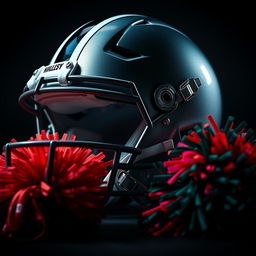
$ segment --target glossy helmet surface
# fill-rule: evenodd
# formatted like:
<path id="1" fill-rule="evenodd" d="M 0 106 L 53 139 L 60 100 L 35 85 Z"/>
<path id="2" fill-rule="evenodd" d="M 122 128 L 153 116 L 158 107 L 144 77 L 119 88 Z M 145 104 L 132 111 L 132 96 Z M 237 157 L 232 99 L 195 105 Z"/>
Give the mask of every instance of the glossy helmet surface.
<path id="1" fill-rule="evenodd" d="M 145 191 L 151 174 L 149 170 L 133 170 L 132 164 L 150 162 L 167 157 L 167 152 L 175 146 L 173 141 L 182 130 L 190 128 L 193 124 L 205 122 L 208 114 L 212 114 L 219 123 L 221 118 L 221 99 L 219 85 L 215 74 L 206 57 L 196 45 L 185 35 L 176 29 L 163 22 L 143 15 L 129 14 L 116 16 L 99 22 L 91 21 L 80 27 L 65 40 L 56 52 L 48 66 L 43 66 L 34 72 L 27 84 L 19 100 L 20 105 L 27 111 L 37 116 L 37 131 L 44 130 L 48 121 L 49 131 L 75 133 L 80 141 L 86 142 L 89 146 L 114 150 L 117 164 L 106 178 L 111 190 L 132 192 Z"/>

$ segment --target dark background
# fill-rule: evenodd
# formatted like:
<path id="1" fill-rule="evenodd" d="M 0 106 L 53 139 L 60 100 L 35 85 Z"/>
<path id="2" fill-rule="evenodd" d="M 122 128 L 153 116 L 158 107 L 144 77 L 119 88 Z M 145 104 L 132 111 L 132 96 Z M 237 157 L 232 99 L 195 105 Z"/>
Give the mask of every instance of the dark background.
<path id="1" fill-rule="evenodd" d="M 255 40 L 254 8 L 249 2 L 243 1 L 238 3 L 225 1 L 220 2 L 212 1 L 164 1 L 158 0 L 153 2 L 129 1 L 110 2 L 112 1 L 93 2 L 83 1 L 56 2 L 40 1 L 29 4 L 23 3 L 6 2 L 5 7 L 1 6 L 1 63 L 0 73 L 1 77 L 0 89 L 0 147 L 14 137 L 19 140 L 25 140 L 35 133 L 35 121 L 31 116 L 20 109 L 17 103 L 18 98 L 23 88 L 35 69 L 43 65 L 47 65 L 55 51 L 64 39 L 79 26 L 88 21 L 97 18 L 107 18 L 117 14 L 134 13 L 142 14 L 161 19 L 185 33 L 200 47 L 209 59 L 215 70 L 221 86 L 223 105 L 223 121 L 230 115 L 234 115 L 238 121 L 245 120 L 252 128 L 256 128 L 256 121 L 254 111 L 256 104 L 255 95 L 256 91 L 254 82 L 255 78 L 255 59 L 256 55 Z M 95 244 L 85 247 L 81 244 L 71 247 L 64 247 L 60 244 L 51 244 L 45 247 L 52 251 L 62 248 L 69 256 L 73 252 L 93 253 L 95 248 L 100 252 L 112 255 L 114 251 L 119 255 L 124 255 L 142 253 L 141 248 L 149 248 L 143 253 L 153 255 L 163 250 L 170 255 L 180 255 L 188 253 L 199 255 L 208 253 L 217 254 L 226 253 L 230 255 L 239 254 L 244 248 L 243 244 L 238 249 L 238 244 L 232 240 L 227 242 L 207 240 L 160 240 L 144 239 L 137 241 L 127 239 L 127 237 L 133 236 L 134 226 L 122 232 L 121 226 L 114 231 L 120 234 L 119 240 L 114 239 L 119 235 L 112 236 L 99 245 Z M 39 249 L 34 245 L 28 248 L 28 252 Z M 139 239 L 136 235 L 134 239 Z"/>
<path id="2" fill-rule="evenodd" d="M 238 3 L 225 1 L 220 2 L 212 1 L 165 1 L 159 0 L 152 2 L 136 1 L 132 2 L 121 1 L 117 2 L 105 1 L 81 1 L 55 2 L 41 1 L 30 4 L 6 2 L 6 7 L 1 7 L 1 67 L 0 72 L 1 76 L 0 111 L 1 120 L 0 131 L 0 146 L 7 142 L 14 137 L 19 140 L 25 140 L 35 133 L 35 122 L 31 115 L 20 109 L 17 103 L 18 98 L 23 88 L 35 69 L 43 65 L 47 65 L 57 48 L 68 35 L 79 26 L 88 21 L 97 18 L 107 18 L 117 14 L 132 13 L 137 13 L 155 17 L 167 22 L 187 34 L 206 54 L 215 70 L 221 86 L 223 103 L 223 116 L 225 120 L 228 115 L 233 115 L 239 120 L 246 120 L 251 127 L 256 128 L 256 120 L 253 115 L 256 104 L 255 95 L 255 63 L 256 51 L 255 44 L 254 9 L 249 2 L 244 1 Z"/>

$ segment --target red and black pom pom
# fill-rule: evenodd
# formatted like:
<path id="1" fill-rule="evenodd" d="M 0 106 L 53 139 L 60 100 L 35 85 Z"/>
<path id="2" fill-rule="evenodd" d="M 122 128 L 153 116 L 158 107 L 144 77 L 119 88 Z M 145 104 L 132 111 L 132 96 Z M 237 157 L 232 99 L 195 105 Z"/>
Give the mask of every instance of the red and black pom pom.
<path id="1" fill-rule="evenodd" d="M 166 168 L 166 173 L 155 176 L 148 194 L 149 200 L 143 213 L 143 223 L 148 230 L 155 236 L 166 234 L 177 236 L 192 233 L 200 233 L 204 231 L 212 231 L 224 230 L 229 227 L 235 229 L 239 224 L 243 222 L 243 218 L 251 217 L 252 212 L 256 213 L 255 209 L 256 203 L 256 155 L 255 132 L 251 129 L 245 129 L 247 123 L 243 122 L 234 127 L 234 117 L 229 117 L 223 129 L 219 128 L 212 117 L 208 116 L 211 126 L 207 124 L 202 127 L 196 126 L 188 135 L 184 136 L 176 149 L 171 152 L 169 161 L 163 163 Z"/>
<path id="2" fill-rule="evenodd" d="M 34 238 L 38 238 L 44 234 L 47 227 L 47 220 L 51 219 L 51 214 L 57 214 L 49 210 L 58 207 L 47 207 L 49 201 L 82 221 L 98 223 L 103 215 L 103 210 L 105 198 L 107 193 L 106 186 L 102 186 L 103 180 L 107 173 L 107 167 L 112 163 L 103 161 L 105 157 L 102 152 L 96 155 L 92 154 L 92 150 L 84 147 L 56 147 L 52 173 L 52 181 L 50 185 L 45 182 L 49 152 L 49 146 L 32 146 L 27 147 L 12 148 L 11 157 L 11 167 L 6 168 L 6 159 L 5 154 L 0 155 L 0 207 L 1 215 L 0 226 L 2 223 L 2 233 L 11 237 L 23 232 L 33 234 Z M 49 141 L 53 140 L 72 141 L 76 140 L 74 135 L 70 139 L 65 133 L 61 139 L 57 133 L 47 135 L 43 130 L 42 133 L 36 135 L 36 138 L 30 138 L 30 141 Z M 63 213 L 59 212 L 59 219 Z M 64 221 L 69 222 L 69 218 Z M 64 227 L 68 223 L 63 223 Z M 13 139 L 12 142 L 17 142 Z"/>

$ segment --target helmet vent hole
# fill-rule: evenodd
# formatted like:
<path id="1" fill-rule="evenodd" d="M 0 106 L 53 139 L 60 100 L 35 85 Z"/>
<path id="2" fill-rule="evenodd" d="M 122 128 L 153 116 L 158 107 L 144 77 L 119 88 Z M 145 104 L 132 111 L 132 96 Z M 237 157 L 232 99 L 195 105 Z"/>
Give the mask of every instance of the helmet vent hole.
<path id="1" fill-rule="evenodd" d="M 142 20 L 136 21 L 133 25 L 137 26 L 140 25 L 147 25 L 151 24 L 148 20 L 144 19 Z"/>
<path id="2" fill-rule="evenodd" d="M 132 60 L 136 59 L 145 58 L 143 55 L 130 49 L 128 49 L 119 45 L 120 38 L 123 36 L 127 28 L 125 28 L 117 33 L 106 45 L 104 48 L 104 51 L 109 54 L 115 57 L 126 61 L 128 60 Z"/>
<path id="3" fill-rule="evenodd" d="M 141 55 L 130 50 L 116 45 L 117 46 L 115 46 L 111 49 L 113 54 L 114 52 L 115 54 L 120 56 L 121 57 L 126 58 L 124 59 L 135 58 L 140 57 Z"/>

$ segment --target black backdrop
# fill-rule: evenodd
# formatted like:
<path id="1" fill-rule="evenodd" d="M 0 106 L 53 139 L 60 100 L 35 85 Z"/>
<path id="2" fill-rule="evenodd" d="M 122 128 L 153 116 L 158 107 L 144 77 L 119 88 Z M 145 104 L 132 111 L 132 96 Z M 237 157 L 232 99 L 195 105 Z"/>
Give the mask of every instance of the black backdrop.
<path id="1" fill-rule="evenodd" d="M 253 7 L 245 2 L 237 4 L 235 0 L 229 4 L 225 1 L 221 2 L 211 1 L 200 2 L 194 1 L 165 1 L 159 0 L 152 2 L 137 1 L 131 2 L 122 1 L 116 2 L 106 1 L 98 2 L 79 1 L 59 2 L 35 1 L 31 4 L 22 3 L 17 4 L 6 2 L 6 7 L 1 7 L 1 52 L 0 115 L 1 119 L 0 132 L 0 145 L 4 144 L 13 137 L 24 140 L 35 133 L 35 123 L 32 117 L 19 108 L 17 100 L 26 82 L 34 70 L 42 65 L 47 65 L 58 46 L 72 31 L 82 24 L 92 19 L 99 18 L 106 18 L 114 15 L 128 13 L 140 13 L 162 19 L 185 33 L 199 46 L 208 57 L 216 72 L 221 86 L 223 102 L 223 115 L 224 119 L 229 115 L 234 115 L 239 120 L 246 120 L 252 128 L 256 128 L 256 120 L 253 115 L 256 104 L 255 95 L 255 63 L 256 51 L 254 38 L 255 34 Z"/>
<path id="2" fill-rule="evenodd" d="M 26 82 L 30 77 L 34 69 L 47 64 L 61 42 L 76 28 L 89 20 L 97 18 L 106 18 L 114 15 L 128 13 L 138 13 L 161 19 L 172 25 L 187 34 L 203 51 L 209 59 L 217 74 L 221 86 L 223 103 L 223 120 L 230 114 L 236 116 L 238 120 L 246 120 L 251 127 L 256 128 L 256 120 L 254 116 L 254 111 L 256 104 L 255 95 L 256 91 L 254 83 L 256 50 L 255 45 L 254 9 L 248 2 L 237 3 L 224 1 L 220 2 L 212 1 L 197 2 L 193 1 L 159 1 L 146 2 L 136 1 L 132 2 L 122 1 L 117 2 L 105 1 L 100 2 L 76 1 L 61 2 L 35 1 L 30 4 L 22 3 L 7 2 L 0 9 L 1 26 L 0 71 L 1 78 L 0 89 L 0 147 L 14 137 L 19 140 L 25 140 L 35 133 L 35 122 L 33 118 L 18 107 L 17 100 Z M 215 244 L 228 252 L 233 247 L 232 253 L 236 252 L 235 242 L 226 244 L 210 242 L 199 249 L 204 241 L 180 240 L 171 243 L 172 249 L 167 246 L 169 242 L 154 240 L 159 242 L 159 246 L 177 255 L 180 250 L 187 253 L 191 250 L 200 253 L 206 252 L 206 246 L 210 246 L 213 254 L 221 252 L 215 248 Z M 134 248 L 126 244 L 120 245 L 110 240 L 98 246 L 103 254 L 105 249 L 108 255 L 116 250 L 120 256 L 125 252 L 129 254 L 134 254 L 134 249 L 149 245 L 147 240 L 143 240 L 141 244 L 136 243 Z M 152 247 L 152 254 L 158 254 L 158 246 Z M 28 250 L 32 253 L 34 249 L 34 245 Z M 93 244 L 88 250 L 93 252 Z M 149 248 L 144 255 L 151 253 Z M 70 250 L 80 251 L 77 247 Z"/>

